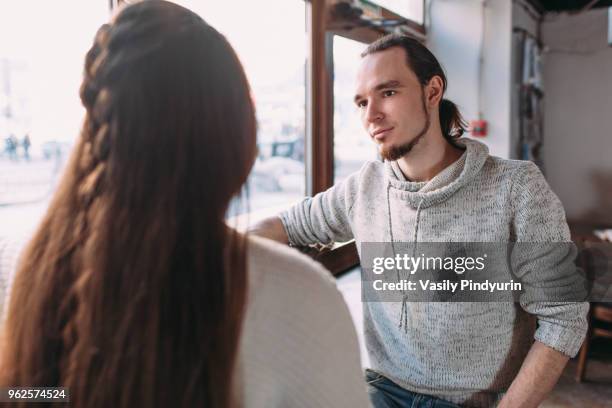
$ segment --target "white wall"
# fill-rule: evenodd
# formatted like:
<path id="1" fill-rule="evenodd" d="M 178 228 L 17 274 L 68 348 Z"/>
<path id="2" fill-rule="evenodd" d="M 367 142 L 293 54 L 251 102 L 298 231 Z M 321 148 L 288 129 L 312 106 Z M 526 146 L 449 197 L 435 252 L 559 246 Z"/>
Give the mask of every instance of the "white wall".
<path id="1" fill-rule="evenodd" d="M 482 26 L 481 9 L 482 0 L 428 0 L 433 3 L 427 5 L 431 11 L 431 24 L 428 28 L 427 45 L 440 61 L 447 74 L 449 87 L 446 96 L 458 105 L 466 120 L 478 119 L 478 59 Z M 489 133 L 485 138 L 478 138 L 489 146 L 491 154 L 505 158 L 509 157 L 510 141 L 511 66 L 512 2 L 507 0 L 489 0 L 486 7 L 483 80 L 483 117 L 488 121 Z"/>
<path id="2" fill-rule="evenodd" d="M 542 41 L 551 49 L 545 54 L 544 63 L 545 116 L 543 158 L 547 179 L 564 204 L 568 218 L 612 222 L 612 47 L 607 47 L 607 9 L 596 9 L 583 14 L 571 16 L 566 14 L 547 17 L 542 26 Z"/>

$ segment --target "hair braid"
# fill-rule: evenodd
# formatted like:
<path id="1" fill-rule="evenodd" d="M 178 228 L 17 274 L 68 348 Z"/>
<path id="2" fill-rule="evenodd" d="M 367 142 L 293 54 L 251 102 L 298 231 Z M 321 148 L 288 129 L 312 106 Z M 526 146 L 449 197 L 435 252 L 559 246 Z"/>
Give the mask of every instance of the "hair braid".
<path id="1" fill-rule="evenodd" d="M 63 382 L 77 387 L 75 397 L 79 398 L 78 386 L 80 382 L 77 374 L 81 365 L 90 363 L 84 354 L 91 356 L 90 349 L 95 349 L 94 345 L 79 343 L 79 331 L 87 327 L 89 312 L 86 293 L 93 271 L 87 255 L 87 247 L 91 242 L 95 215 L 91 210 L 94 203 L 104 192 L 108 156 L 110 151 L 112 134 L 114 128 L 111 107 L 111 91 L 104 82 L 104 71 L 108 56 L 106 48 L 109 30 L 109 25 L 103 25 L 97 32 L 93 45 L 87 54 L 85 61 L 84 79 L 80 91 L 81 100 L 86 109 L 86 114 L 81 137 L 81 143 L 77 165 L 76 192 L 75 202 L 77 211 L 74 221 L 74 248 L 72 255 L 74 279 L 65 299 L 66 323 L 62 331 L 62 337 L 66 352 L 63 364 Z"/>
<path id="2" fill-rule="evenodd" d="M 83 104 L 86 109 L 86 115 L 81 137 L 77 169 L 76 203 L 78 211 L 76 218 L 74 235 L 76 247 L 85 242 L 87 238 L 89 208 L 94 200 L 99 196 L 103 189 L 103 181 L 105 177 L 106 163 L 110 147 L 111 130 L 110 93 L 109 89 L 104 87 L 102 72 L 108 55 L 106 48 L 110 27 L 106 24 L 101 26 L 96 34 L 94 43 L 86 55 L 85 61 L 84 78 L 80 90 L 80 96 Z"/>

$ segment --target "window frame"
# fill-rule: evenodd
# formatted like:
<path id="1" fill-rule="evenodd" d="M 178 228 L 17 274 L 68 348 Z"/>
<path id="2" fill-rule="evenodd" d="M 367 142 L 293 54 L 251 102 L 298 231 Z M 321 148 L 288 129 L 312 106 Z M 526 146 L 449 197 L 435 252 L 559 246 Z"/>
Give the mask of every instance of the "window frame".
<path id="1" fill-rule="evenodd" d="M 366 44 L 370 43 L 387 33 L 384 29 L 371 27 L 358 27 L 355 22 L 335 16 L 332 10 L 335 5 L 329 0 L 306 0 L 307 35 L 309 39 L 307 64 L 306 139 L 306 177 L 307 195 L 311 195 L 324 191 L 333 185 L 333 171 L 334 167 L 333 146 L 334 135 L 333 122 L 334 111 L 333 78 L 333 37 L 337 35 Z M 406 20 L 407 31 L 421 40 L 425 39 L 426 31 L 424 25 L 402 17 L 380 6 L 376 6 L 380 18 Z M 425 0 L 423 4 L 423 20 L 425 16 Z"/>
<path id="2" fill-rule="evenodd" d="M 384 29 L 371 27 L 360 27 L 353 21 L 337 17 L 332 12 L 333 4 L 328 0 L 306 0 L 307 4 L 307 34 L 309 38 L 309 54 L 307 70 L 308 74 L 306 87 L 311 93 L 307 95 L 306 111 L 307 123 L 306 131 L 307 143 L 307 194 L 311 196 L 332 187 L 334 175 L 334 159 L 333 148 L 334 140 L 333 39 L 336 35 L 365 44 L 370 43 L 388 33 Z M 357 249 L 354 240 L 347 243 L 339 244 L 333 248 L 310 254 L 337 277 L 359 264 Z M 406 19 L 407 31 L 424 42 L 426 32 L 424 25 L 402 17 L 378 5 L 379 18 L 388 19 Z M 425 18 L 425 1 L 423 0 L 423 21 Z"/>

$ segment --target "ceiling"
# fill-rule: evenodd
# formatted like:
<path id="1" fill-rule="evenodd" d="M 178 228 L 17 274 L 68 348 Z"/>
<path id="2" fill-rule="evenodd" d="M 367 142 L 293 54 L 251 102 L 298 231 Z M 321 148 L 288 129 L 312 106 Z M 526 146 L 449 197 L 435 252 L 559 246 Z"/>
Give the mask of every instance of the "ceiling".
<path id="1" fill-rule="evenodd" d="M 601 0 L 597 1 L 591 0 L 527 0 L 541 12 L 570 11 L 578 11 L 583 9 L 586 7 L 591 8 L 608 7 L 612 6 L 612 0 Z"/>

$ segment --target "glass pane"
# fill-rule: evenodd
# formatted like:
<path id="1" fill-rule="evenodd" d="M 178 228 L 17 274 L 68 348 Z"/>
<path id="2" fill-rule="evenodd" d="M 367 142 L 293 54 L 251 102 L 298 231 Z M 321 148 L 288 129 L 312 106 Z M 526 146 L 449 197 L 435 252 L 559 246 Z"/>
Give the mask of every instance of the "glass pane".
<path id="1" fill-rule="evenodd" d="M 305 195 L 304 139 L 305 131 L 305 73 L 306 51 L 305 1 L 269 0 L 262 2 L 224 2 L 216 0 L 176 0 L 177 3 L 189 8 L 197 13 L 226 37 L 236 51 L 244 67 L 253 92 L 257 110 L 259 154 L 249 180 L 249 206 L 251 211 L 263 210 L 274 213 L 276 209 L 297 201 Z M 229 217 L 245 210 L 233 205 Z"/>
<path id="2" fill-rule="evenodd" d="M 376 146 L 362 126 L 358 110 L 353 101 L 355 90 L 355 82 L 357 70 L 361 60 L 360 53 L 366 48 L 364 44 L 335 35 L 333 42 L 334 90 L 334 182 L 338 182 L 354 172 L 358 171 L 367 160 L 378 160 L 378 151 Z"/>
<path id="3" fill-rule="evenodd" d="M 108 0 L 64 0 L 60 2 L 51 2 L 35 0 L 3 0 L 0 4 L 0 222 L 2 235 L 22 234 L 31 231 L 43 215 L 58 177 L 73 143 L 78 136 L 84 113 L 78 94 L 85 55 L 91 44 L 98 27 L 109 19 Z"/>

